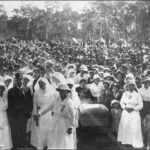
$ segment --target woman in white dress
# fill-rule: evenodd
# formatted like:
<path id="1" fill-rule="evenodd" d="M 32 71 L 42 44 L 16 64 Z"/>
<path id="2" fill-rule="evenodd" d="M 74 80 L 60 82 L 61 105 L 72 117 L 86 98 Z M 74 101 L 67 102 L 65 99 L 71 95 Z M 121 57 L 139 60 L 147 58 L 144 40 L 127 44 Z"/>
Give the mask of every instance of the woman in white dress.
<path id="1" fill-rule="evenodd" d="M 142 148 L 143 146 L 143 140 L 141 126 L 141 120 L 139 111 L 143 108 L 143 104 L 141 95 L 135 91 L 135 82 L 131 81 L 129 82 L 128 82 L 126 86 L 127 90 L 128 91 L 124 92 L 120 103 L 123 110 L 122 115 L 120 121 L 118 133 L 118 137 L 117 140 L 123 144 L 131 145 L 136 148 Z"/>
<path id="2" fill-rule="evenodd" d="M 81 104 L 80 98 L 79 98 L 78 94 L 75 89 L 76 89 L 73 79 L 69 78 L 67 79 L 66 80 L 67 84 L 71 91 L 71 98 L 73 101 L 75 109 L 75 127 L 74 125 L 75 128 L 73 133 L 74 135 L 75 148 L 78 148 L 76 147 L 77 145 L 77 138 L 76 129 L 78 128 L 79 114 L 79 108 Z"/>
<path id="3" fill-rule="evenodd" d="M 75 119 L 75 108 L 72 100 L 70 97 L 70 90 L 67 85 L 62 84 L 61 83 L 57 89 L 59 91 L 59 95 L 56 94 L 55 97 L 54 102 L 48 107 L 44 110 L 39 112 L 39 114 L 41 117 L 45 114 L 52 110 L 53 114 L 52 124 L 51 125 L 49 124 L 51 130 L 50 132 L 51 138 L 49 139 L 50 143 L 50 144 L 48 147 L 48 149 L 75 149 L 76 147 L 74 143 L 74 137 L 73 130 L 75 129 L 74 125 Z"/>
<path id="4" fill-rule="evenodd" d="M 6 88 L 4 83 L 2 82 L 0 82 L 0 145 L 5 147 L 3 148 L 6 149 L 11 149 L 12 147 L 12 141 L 11 137 L 10 128 L 7 116 L 7 112 L 6 111 L 8 106 L 7 95 L 7 91 L 5 91 L 5 87 Z"/>
<path id="5" fill-rule="evenodd" d="M 40 78 L 38 82 L 39 86 L 39 88 L 34 94 L 34 113 L 36 124 L 36 148 L 39 149 L 43 149 L 49 145 L 49 139 L 50 133 L 49 135 L 50 130 L 50 126 L 52 117 L 52 115 L 51 111 L 43 115 L 39 118 L 37 116 L 38 112 L 47 107 L 48 107 L 51 102 L 53 98 L 54 89 L 51 86 L 45 78 Z"/>

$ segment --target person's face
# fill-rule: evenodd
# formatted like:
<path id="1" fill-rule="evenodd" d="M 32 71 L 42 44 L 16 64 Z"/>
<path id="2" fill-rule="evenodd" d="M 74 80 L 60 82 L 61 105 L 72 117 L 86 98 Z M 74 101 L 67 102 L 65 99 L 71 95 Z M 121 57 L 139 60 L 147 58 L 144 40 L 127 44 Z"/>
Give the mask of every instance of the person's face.
<path id="1" fill-rule="evenodd" d="M 70 75 L 71 78 L 73 78 L 75 74 L 75 72 L 71 72 Z"/>
<path id="2" fill-rule="evenodd" d="M 119 74 L 118 73 L 117 78 L 119 81 L 123 81 L 123 78 L 121 74 Z"/>
<path id="3" fill-rule="evenodd" d="M 29 84 L 29 79 L 25 78 L 23 80 L 23 85 L 26 86 L 27 86 L 28 82 Z"/>
<path id="4" fill-rule="evenodd" d="M 99 84 L 100 80 L 99 78 L 95 79 L 94 82 L 95 84 Z"/>
<path id="5" fill-rule="evenodd" d="M 49 72 L 53 71 L 52 70 L 52 65 L 47 64 L 49 65 L 46 66 L 46 70 Z"/>
<path id="6" fill-rule="evenodd" d="M 149 87 L 149 82 L 144 82 L 144 86 L 147 90 Z"/>
<path id="7" fill-rule="evenodd" d="M 133 84 L 129 84 L 128 86 L 127 84 L 127 90 L 131 92 L 132 92 L 136 89 L 135 88 Z"/>
<path id="8" fill-rule="evenodd" d="M 62 102 L 67 96 L 67 94 L 68 96 L 70 92 L 64 90 L 60 90 L 59 92 Z"/>
<path id="9" fill-rule="evenodd" d="M 138 73 L 142 73 L 142 67 L 139 67 L 138 69 Z"/>
<path id="10" fill-rule="evenodd" d="M 23 86 L 22 85 L 22 80 L 21 79 L 17 79 L 16 81 L 16 85 L 19 87 Z"/>
<path id="11" fill-rule="evenodd" d="M 105 83 L 102 85 L 104 85 L 104 89 L 108 89 L 109 88 L 109 84 Z"/>
<path id="12" fill-rule="evenodd" d="M 6 79 L 5 84 L 7 88 L 11 82 L 10 78 L 9 80 L 7 80 Z"/>
<path id="13" fill-rule="evenodd" d="M 5 87 L 1 86 L 0 87 L 0 96 L 2 96 L 5 90 Z"/>
<path id="14" fill-rule="evenodd" d="M 46 88 L 46 83 L 44 81 L 40 80 L 39 83 L 39 87 L 44 91 Z"/>
<path id="15" fill-rule="evenodd" d="M 86 82 L 82 81 L 81 83 L 80 81 L 80 87 L 84 88 L 86 86 Z"/>
<path id="16" fill-rule="evenodd" d="M 117 92 L 118 91 L 118 87 L 117 86 L 113 86 L 112 89 L 113 92 Z"/>
<path id="17" fill-rule="evenodd" d="M 73 85 L 71 84 L 67 84 L 70 89 L 72 89 Z"/>
<path id="18" fill-rule="evenodd" d="M 40 76 L 38 71 L 36 71 L 33 73 L 33 77 L 36 79 L 40 77 L 38 76 Z"/>
<path id="19" fill-rule="evenodd" d="M 43 76 L 44 76 L 46 72 L 44 71 L 46 70 L 42 69 L 40 71 L 40 75 Z"/>

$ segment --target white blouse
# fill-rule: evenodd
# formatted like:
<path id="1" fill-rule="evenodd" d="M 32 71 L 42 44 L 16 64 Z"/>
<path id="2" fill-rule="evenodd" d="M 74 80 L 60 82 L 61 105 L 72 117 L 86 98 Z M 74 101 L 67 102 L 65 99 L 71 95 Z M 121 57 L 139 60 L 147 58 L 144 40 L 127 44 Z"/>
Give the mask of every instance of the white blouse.
<path id="1" fill-rule="evenodd" d="M 94 97 L 100 97 L 101 96 L 101 92 L 103 88 L 103 84 L 101 82 L 97 85 L 94 83 L 90 84 L 89 87 L 91 92 Z"/>
<path id="2" fill-rule="evenodd" d="M 142 100 L 145 101 L 149 101 L 150 103 L 150 88 L 147 89 L 143 87 L 138 90 L 138 91 L 141 96 L 142 96 Z"/>
<path id="3" fill-rule="evenodd" d="M 132 108 L 136 111 L 138 111 L 142 109 L 143 107 L 143 103 L 141 95 L 135 91 L 131 92 L 128 91 L 124 92 L 120 102 L 122 109 L 123 109 L 127 108 L 125 107 Z"/>

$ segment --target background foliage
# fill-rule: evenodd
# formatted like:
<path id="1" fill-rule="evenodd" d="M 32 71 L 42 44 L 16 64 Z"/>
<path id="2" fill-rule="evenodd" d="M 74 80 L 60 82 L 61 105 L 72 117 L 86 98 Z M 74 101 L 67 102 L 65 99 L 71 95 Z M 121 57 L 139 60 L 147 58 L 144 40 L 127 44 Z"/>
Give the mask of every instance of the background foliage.
<path id="1" fill-rule="evenodd" d="M 25 40 L 29 40 L 37 38 L 40 40 L 53 41 L 69 41 L 73 37 L 79 39 L 83 39 L 84 41 L 88 39 L 93 40 L 97 40 L 103 38 L 107 41 L 123 39 L 129 41 L 150 42 L 150 2 L 146 1 L 142 1 L 126 2 L 125 1 L 101 2 L 97 1 L 93 2 L 89 2 L 91 7 L 87 8 L 85 7 L 82 13 L 80 13 L 73 11 L 69 4 L 62 5 L 58 2 L 47 1 L 45 9 L 39 9 L 38 7 L 29 5 L 21 6 L 20 9 L 13 9 L 14 15 L 10 18 L 8 17 L 5 8 L 0 4 L 0 37 L 4 37 L 13 36 L 17 38 Z"/>

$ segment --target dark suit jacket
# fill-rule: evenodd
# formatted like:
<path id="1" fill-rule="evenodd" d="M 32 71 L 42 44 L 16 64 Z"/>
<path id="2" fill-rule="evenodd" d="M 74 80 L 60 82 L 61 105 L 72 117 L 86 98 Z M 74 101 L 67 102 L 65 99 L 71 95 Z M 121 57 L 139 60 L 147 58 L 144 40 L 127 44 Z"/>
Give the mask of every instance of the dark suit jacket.
<path id="1" fill-rule="evenodd" d="M 30 118 L 33 107 L 33 101 L 31 93 L 31 90 L 28 88 L 24 91 L 22 88 L 20 89 L 15 86 L 13 88 L 8 91 L 8 116 L 11 116 L 13 118 L 18 117 L 22 117 L 27 119 Z"/>

